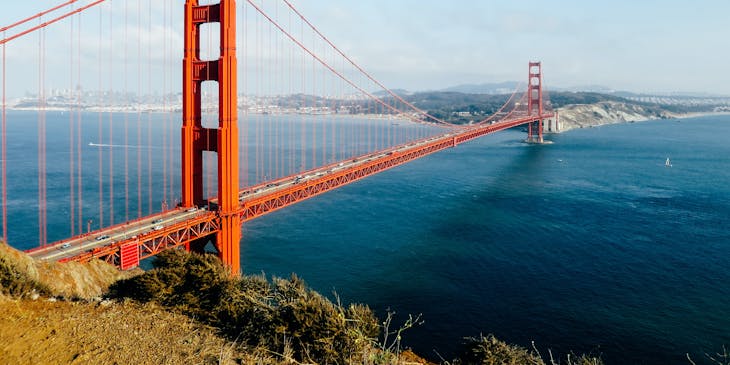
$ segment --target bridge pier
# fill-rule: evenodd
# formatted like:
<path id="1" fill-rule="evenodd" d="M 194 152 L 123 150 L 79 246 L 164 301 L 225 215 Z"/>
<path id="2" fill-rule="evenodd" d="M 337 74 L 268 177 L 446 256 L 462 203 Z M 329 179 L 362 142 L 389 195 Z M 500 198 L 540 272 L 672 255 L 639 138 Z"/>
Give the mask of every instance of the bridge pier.
<path id="1" fill-rule="evenodd" d="M 539 144 L 544 143 L 543 134 L 543 119 L 539 119 L 528 124 L 528 136 L 525 142 L 528 143 L 534 143 Z"/>

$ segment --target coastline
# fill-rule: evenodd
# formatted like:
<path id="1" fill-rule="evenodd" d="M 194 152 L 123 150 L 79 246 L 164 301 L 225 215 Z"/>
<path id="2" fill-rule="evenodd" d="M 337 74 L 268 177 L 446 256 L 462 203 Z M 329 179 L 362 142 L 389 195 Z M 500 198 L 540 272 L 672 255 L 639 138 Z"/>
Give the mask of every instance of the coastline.
<path id="1" fill-rule="evenodd" d="M 721 111 L 717 112 L 710 111 L 705 112 L 676 113 L 663 110 L 657 110 L 639 105 L 609 101 L 592 104 L 577 104 L 567 105 L 557 109 L 559 116 L 559 129 L 553 133 L 561 133 L 569 131 L 573 129 L 590 128 L 604 125 L 641 122 L 661 120 L 674 120 L 684 118 L 690 118 L 714 115 L 730 115 L 730 112 Z"/>
<path id="2" fill-rule="evenodd" d="M 29 112 L 59 112 L 64 113 L 68 112 L 105 113 L 136 114 L 181 114 L 181 109 L 177 108 L 173 108 L 166 110 L 162 108 L 135 109 L 112 107 L 88 107 L 80 109 L 73 109 L 61 107 L 49 107 L 45 108 L 31 107 L 19 107 L 7 106 L 6 111 Z M 338 113 L 304 112 L 287 111 L 277 112 L 262 112 L 239 109 L 239 112 L 243 115 L 276 116 L 324 116 L 350 118 L 361 118 L 379 120 L 414 121 L 410 118 L 405 117 L 401 114 L 397 115 L 391 114 L 352 114 Z"/>

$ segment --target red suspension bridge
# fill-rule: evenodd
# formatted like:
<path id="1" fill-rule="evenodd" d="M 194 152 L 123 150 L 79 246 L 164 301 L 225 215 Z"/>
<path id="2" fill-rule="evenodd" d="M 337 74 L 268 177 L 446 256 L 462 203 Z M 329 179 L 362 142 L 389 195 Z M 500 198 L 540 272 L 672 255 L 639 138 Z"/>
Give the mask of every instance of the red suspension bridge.
<path id="1" fill-rule="evenodd" d="M 164 250 L 179 247 L 198 252 L 213 248 L 234 273 L 239 273 L 242 223 L 427 155 L 508 128 L 526 125 L 528 142 L 542 143 L 544 126 L 551 130 L 556 119 L 542 85 L 541 63 L 529 62 L 527 90 L 517 90 L 492 115 L 465 125 L 454 125 L 430 114 L 384 86 L 329 40 L 287 0 L 233 1 L 185 0 L 184 16 L 173 0 L 124 2 L 70 0 L 0 29 L 2 52 L 2 233 L 4 240 L 26 249 L 35 259 L 61 261 L 103 259 L 125 270 Z M 36 203 L 27 203 L 34 190 L 38 193 Z M 8 228 L 37 235 L 9 232 Z M 181 133 L 175 126 L 182 117 Z M 179 62 L 180 47 L 183 51 L 183 63 Z"/>

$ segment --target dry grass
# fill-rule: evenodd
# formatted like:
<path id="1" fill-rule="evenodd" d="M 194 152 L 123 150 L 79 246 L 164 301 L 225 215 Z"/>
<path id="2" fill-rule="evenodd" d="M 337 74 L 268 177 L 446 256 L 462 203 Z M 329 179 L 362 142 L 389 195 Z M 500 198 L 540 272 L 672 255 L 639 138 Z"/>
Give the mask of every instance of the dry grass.
<path id="1" fill-rule="evenodd" d="M 555 359 L 550 351 L 548 354 L 548 358 L 544 358 L 533 345 L 533 349 L 531 350 L 518 346 L 509 344 L 498 339 L 491 334 L 486 336 L 472 337 L 466 338 L 460 358 L 453 362 L 454 365 L 554 365 L 564 364 L 559 359 Z M 603 365 L 603 361 L 599 357 L 595 357 L 588 355 L 580 355 L 568 354 L 565 359 L 564 365 Z"/>
<path id="2" fill-rule="evenodd" d="M 111 284 L 121 279 L 130 277 L 141 273 L 141 271 L 121 272 L 113 266 L 101 261 L 96 260 L 85 264 L 74 262 L 62 264 L 51 262 L 37 262 L 24 253 L 14 249 L 0 240 L 0 291 L 15 296 L 20 296 L 30 294 L 34 292 L 58 297 L 88 299 L 101 296 L 106 292 Z"/>
<path id="3" fill-rule="evenodd" d="M 99 364 L 126 363 L 159 364 L 208 363 L 234 364 L 246 359 L 235 345 L 218 336 L 215 330 L 197 323 L 184 315 L 172 313 L 155 306 L 129 303 L 92 303 L 38 300 L 0 300 L 0 310 L 4 314 L 0 318 L 0 363 L 13 364 L 80 364 L 95 363 Z"/>

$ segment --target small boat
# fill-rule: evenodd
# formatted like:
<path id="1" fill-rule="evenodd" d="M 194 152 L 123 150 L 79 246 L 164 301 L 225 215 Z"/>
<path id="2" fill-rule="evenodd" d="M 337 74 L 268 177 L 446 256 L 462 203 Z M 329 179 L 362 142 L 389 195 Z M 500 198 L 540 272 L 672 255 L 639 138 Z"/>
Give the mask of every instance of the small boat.
<path id="1" fill-rule="evenodd" d="M 671 162 L 669 158 L 667 158 L 665 162 L 665 167 L 672 167 L 672 166 Z"/>

